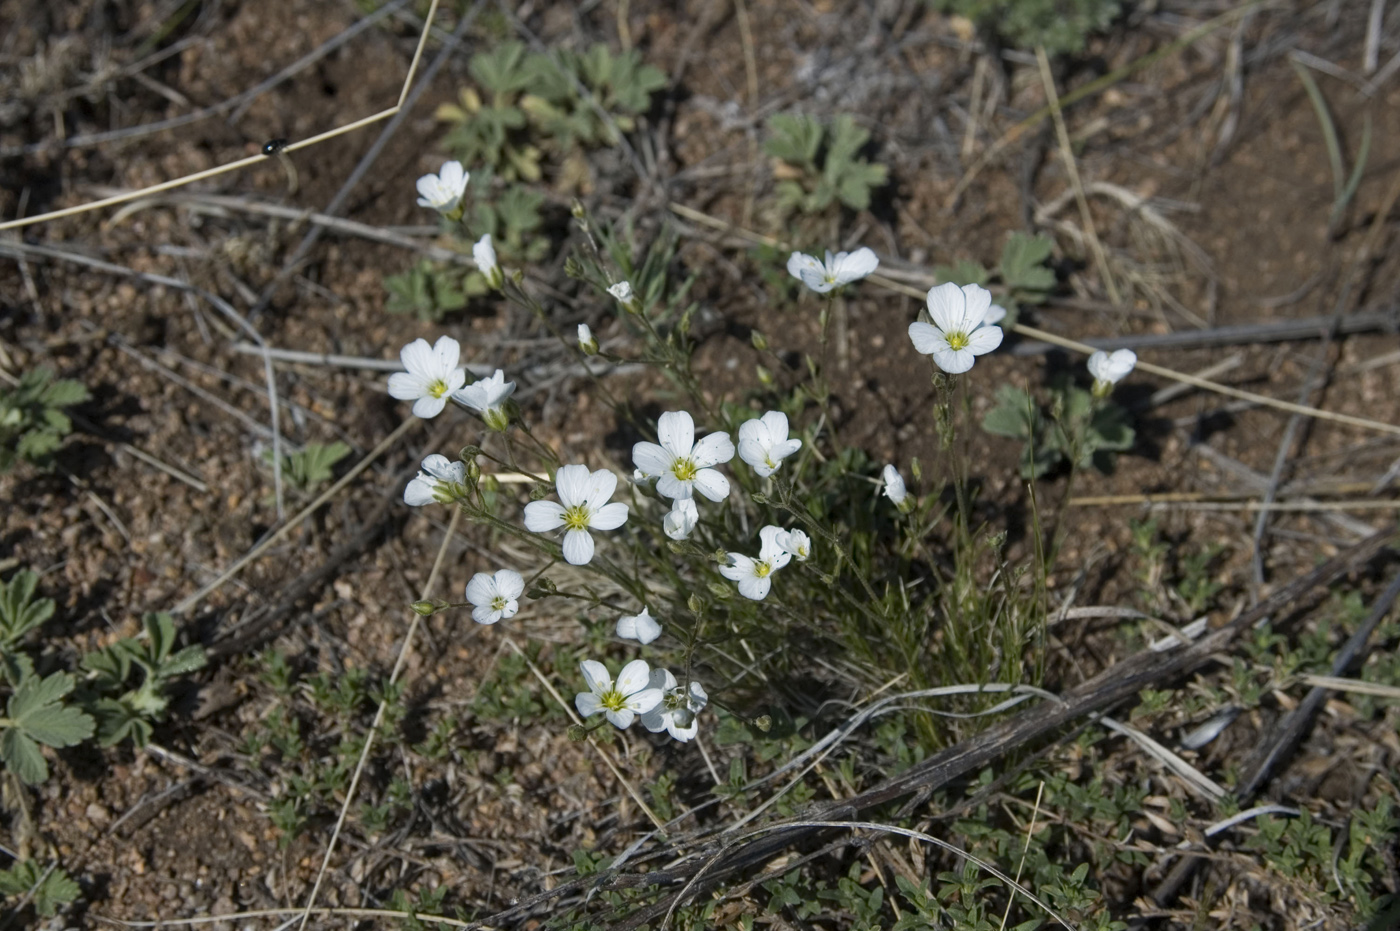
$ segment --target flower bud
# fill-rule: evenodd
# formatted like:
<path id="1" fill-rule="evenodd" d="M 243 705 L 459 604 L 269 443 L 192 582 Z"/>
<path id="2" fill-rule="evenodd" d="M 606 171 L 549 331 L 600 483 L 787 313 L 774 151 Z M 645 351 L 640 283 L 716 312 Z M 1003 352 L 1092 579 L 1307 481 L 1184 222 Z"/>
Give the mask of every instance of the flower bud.
<path id="1" fill-rule="evenodd" d="M 705 605 L 703 600 L 696 594 L 692 592 L 687 601 L 687 605 L 690 611 L 697 616 L 702 613 Z"/>
<path id="2" fill-rule="evenodd" d="M 579 348 L 586 355 L 596 355 L 599 351 L 599 344 L 593 336 L 590 327 L 586 324 L 579 324 L 577 331 Z"/>
<path id="3" fill-rule="evenodd" d="M 770 729 L 772 724 L 772 720 L 770 715 L 764 714 L 753 719 L 752 724 L 763 733 L 767 733 Z"/>
<path id="4" fill-rule="evenodd" d="M 774 381 L 773 373 L 763 365 L 755 365 L 755 373 L 759 382 L 766 387 L 772 385 Z"/>
<path id="5" fill-rule="evenodd" d="M 425 600 L 412 603 L 411 607 L 414 612 L 424 617 L 432 616 L 439 608 L 437 603 Z"/>
<path id="6" fill-rule="evenodd" d="M 480 481 L 482 473 L 479 465 L 475 458 L 473 458 L 466 462 L 466 472 L 468 479 L 471 484 L 476 484 Z"/>
<path id="7" fill-rule="evenodd" d="M 921 480 L 922 476 L 921 464 L 917 457 L 912 457 L 910 464 L 911 473 L 917 482 Z"/>
<path id="8" fill-rule="evenodd" d="M 751 330 L 751 342 L 754 348 L 759 351 L 766 351 L 768 348 L 768 342 L 764 334 L 757 330 Z"/>
<path id="9" fill-rule="evenodd" d="M 567 735 L 569 740 L 575 742 L 581 742 L 587 739 L 588 733 L 587 729 L 580 725 L 575 724 L 570 726 L 567 730 Z"/>
<path id="10" fill-rule="evenodd" d="M 751 498 L 755 504 L 761 505 L 765 505 L 769 503 L 769 499 L 767 495 L 757 492 L 751 494 Z"/>
<path id="11" fill-rule="evenodd" d="M 502 433 L 506 432 L 510 422 L 510 416 L 504 408 L 496 407 L 492 407 L 484 412 L 483 418 L 488 429 Z"/>
<path id="12" fill-rule="evenodd" d="M 571 206 L 571 214 L 575 219 L 582 220 L 587 217 L 587 213 L 586 209 L 580 200 L 575 199 Z"/>
<path id="13" fill-rule="evenodd" d="M 707 586 L 711 594 L 717 599 L 723 601 L 729 600 L 732 596 L 733 592 L 730 587 L 714 582 L 710 582 Z"/>

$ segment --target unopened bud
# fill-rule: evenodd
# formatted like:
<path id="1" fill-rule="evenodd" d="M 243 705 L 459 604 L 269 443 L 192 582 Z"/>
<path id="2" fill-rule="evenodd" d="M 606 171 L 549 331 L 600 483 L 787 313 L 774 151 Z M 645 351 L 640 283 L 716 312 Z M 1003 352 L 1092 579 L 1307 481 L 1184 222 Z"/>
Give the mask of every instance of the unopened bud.
<path id="1" fill-rule="evenodd" d="M 575 199 L 571 206 L 571 214 L 575 219 L 582 220 L 587 217 L 587 213 L 586 209 L 580 200 Z"/>
<path id="2" fill-rule="evenodd" d="M 767 733 L 771 728 L 772 720 L 770 715 L 765 714 L 757 717 L 751 723 L 763 733 Z"/>
<path id="3" fill-rule="evenodd" d="M 763 365 L 755 365 L 755 373 L 759 382 L 766 387 L 772 385 L 774 381 L 773 373 Z"/>
<path id="4" fill-rule="evenodd" d="M 539 599 L 552 596 L 557 593 L 557 587 L 549 578 L 541 578 L 536 581 L 527 593 L 527 597 L 534 599 Z"/>
<path id="5" fill-rule="evenodd" d="M 469 480 L 472 484 L 478 483 L 481 478 L 481 468 L 474 457 L 466 463 L 466 473 Z"/>
<path id="6" fill-rule="evenodd" d="M 494 431 L 504 433 L 508 428 L 510 421 L 510 415 L 503 407 L 491 407 L 484 412 L 483 418 L 487 427 Z"/>
<path id="7" fill-rule="evenodd" d="M 584 276 L 584 269 L 581 263 L 572 256 L 565 259 L 564 271 L 567 277 L 574 279 L 582 279 Z"/>
<path id="8" fill-rule="evenodd" d="M 466 463 L 471 461 L 481 454 L 482 451 L 480 447 L 475 445 L 466 445 L 459 452 L 459 458 Z"/>
<path id="9" fill-rule="evenodd" d="M 575 742 L 581 742 L 587 739 L 588 733 L 587 729 L 580 725 L 571 725 L 567 730 L 567 735 L 569 740 Z"/>
<path id="10" fill-rule="evenodd" d="M 755 492 L 750 496 L 754 503 L 761 505 L 765 505 L 769 503 L 769 499 L 767 495 L 759 492 Z"/>
<path id="11" fill-rule="evenodd" d="M 922 476 L 921 464 L 918 457 L 911 458 L 910 467 L 911 472 L 916 482 L 921 480 Z"/>
<path id="12" fill-rule="evenodd" d="M 757 330 L 751 330 L 751 342 L 754 348 L 759 351 L 766 351 L 768 348 L 768 342 L 764 334 Z"/>
<path id="13" fill-rule="evenodd" d="M 438 610 L 438 606 L 434 601 L 425 601 L 412 602 L 411 608 L 414 612 L 422 616 L 427 617 L 431 616 Z"/>
<path id="14" fill-rule="evenodd" d="M 718 600 L 724 601 L 729 600 L 732 596 L 732 590 L 727 586 L 717 582 L 710 582 L 707 586 L 711 594 Z"/>
<path id="15" fill-rule="evenodd" d="M 730 561 L 728 552 L 722 549 L 718 549 L 712 554 L 711 559 L 720 565 L 729 565 Z"/>
<path id="16" fill-rule="evenodd" d="M 578 342 L 580 350 L 586 355 L 594 355 L 598 353 L 599 347 L 598 343 L 591 333 L 590 327 L 586 324 L 579 324 L 577 330 Z"/>
<path id="17" fill-rule="evenodd" d="M 697 616 L 701 614 L 704 608 L 704 601 L 697 594 L 693 593 L 687 598 L 687 605 L 690 611 Z"/>

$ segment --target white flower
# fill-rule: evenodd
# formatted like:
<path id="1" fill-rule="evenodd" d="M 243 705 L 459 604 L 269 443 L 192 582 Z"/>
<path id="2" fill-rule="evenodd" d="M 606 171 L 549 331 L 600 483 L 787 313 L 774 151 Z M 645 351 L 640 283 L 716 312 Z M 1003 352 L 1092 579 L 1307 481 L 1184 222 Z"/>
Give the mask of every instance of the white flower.
<path id="1" fill-rule="evenodd" d="M 494 624 L 500 620 L 512 618 L 518 611 L 518 599 L 524 590 L 524 581 L 520 574 L 512 570 L 502 569 L 493 574 L 476 573 L 468 583 L 465 592 L 466 600 L 475 606 L 472 615 L 474 621 L 481 624 Z"/>
<path id="2" fill-rule="evenodd" d="M 804 562 L 810 557 L 811 549 L 811 540 L 801 529 L 780 532 L 776 538 L 777 545 L 782 549 L 800 562 Z"/>
<path id="3" fill-rule="evenodd" d="M 698 731 L 696 716 L 708 704 L 708 696 L 698 681 L 691 680 L 688 695 L 679 688 L 675 676 L 668 670 L 658 668 L 651 671 L 649 685 L 663 693 L 662 701 L 655 707 L 641 716 L 643 727 L 656 734 L 665 729 L 676 741 L 687 742 L 695 737 Z"/>
<path id="4" fill-rule="evenodd" d="M 616 633 L 619 638 L 636 640 L 643 645 L 648 644 L 656 639 L 660 634 L 662 629 L 660 624 L 650 616 L 648 608 L 644 608 L 640 615 L 619 617 L 616 627 Z"/>
<path id="5" fill-rule="evenodd" d="M 952 283 L 946 283 L 930 289 L 926 295 L 931 324 L 917 321 L 909 325 L 908 332 L 916 350 L 923 354 L 932 355 L 939 368 L 950 374 L 960 374 L 972 369 L 976 356 L 995 350 L 1001 343 L 1004 334 L 1000 327 L 985 323 L 991 304 L 991 293 L 977 285 L 958 286 Z"/>
<path id="6" fill-rule="evenodd" d="M 1137 360 L 1136 354 L 1130 349 L 1119 349 L 1110 354 L 1103 351 L 1096 351 L 1088 358 L 1087 367 L 1090 373 L 1095 379 L 1094 393 L 1104 396 L 1111 391 L 1113 385 L 1120 381 L 1133 371 Z"/>
<path id="7" fill-rule="evenodd" d="M 413 414 L 424 419 L 436 417 L 445 408 L 447 397 L 465 383 L 465 369 L 459 366 L 460 346 L 455 339 L 443 335 L 431 348 L 425 339 L 418 338 L 401 349 L 401 361 L 407 371 L 390 375 L 387 388 L 391 396 L 400 400 L 414 400 Z"/>
<path id="8" fill-rule="evenodd" d="M 698 522 L 698 509 L 693 498 L 684 498 L 673 501 L 672 507 L 663 520 L 663 530 L 668 538 L 679 541 L 687 539 L 693 531 Z"/>
<path id="9" fill-rule="evenodd" d="M 405 503 L 416 508 L 436 501 L 451 502 L 458 494 L 454 486 L 464 485 L 466 480 L 466 465 L 460 461 L 453 462 L 438 454 L 432 454 L 422 461 L 422 470 L 407 485 L 404 495 Z"/>
<path id="10" fill-rule="evenodd" d="M 640 300 L 635 295 L 629 281 L 624 280 L 611 285 L 607 290 L 627 311 L 638 314 L 641 310 Z"/>
<path id="11" fill-rule="evenodd" d="M 732 565 L 720 567 L 719 571 L 727 578 L 738 583 L 738 590 L 741 595 L 752 600 L 762 600 L 770 590 L 772 573 L 787 565 L 792 556 L 778 542 L 778 537 L 783 531 L 778 526 L 768 525 L 760 530 L 761 548 L 758 560 L 732 551 L 728 554 Z"/>
<path id="12" fill-rule="evenodd" d="M 504 282 L 504 273 L 498 265 L 496 252 L 494 248 L 491 235 L 486 233 L 473 246 L 473 257 L 481 273 L 485 276 L 491 288 L 500 289 Z"/>
<path id="13" fill-rule="evenodd" d="M 796 452 L 802 445 L 801 439 L 788 439 L 788 418 L 779 411 L 769 411 L 760 418 L 747 421 L 740 425 L 738 433 L 739 438 L 738 455 L 762 477 L 770 476 L 778 469 L 782 459 Z"/>
<path id="14" fill-rule="evenodd" d="M 888 463 L 884 468 L 883 473 L 884 489 L 883 494 L 891 500 L 896 506 L 904 504 L 907 494 L 906 485 L 901 475 L 894 465 Z"/>
<path id="15" fill-rule="evenodd" d="M 1005 319 L 1008 313 L 1007 309 L 1000 305 L 992 303 L 983 321 L 983 325 L 998 325 Z"/>
<path id="16" fill-rule="evenodd" d="M 723 500 L 729 493 L 729 480 L 711 466 L 727 462 L 734 456 L 735 449 L 728 433 L 714 432 L 695 442 L 693 420 L 689 412 L 664 412 L 658 420 L 658 436 L 661 445 L 642 441 L 633 446 L 634 464 L 648 477 L 657 477 L 657 492 L 666 497 L 680 499 L 692 497 L 695 491 L 716 502 Z"/>
<path id="17" fill-rule="evenodd" d="M 593 355 L 599 352 L 599 345 L 592 335 L 590 327 L 586 324 L 579 324 L 577 330 L 578 343 L 581 351 L 586 355 Z"/>
<path id="18" fill-rule="evenodd" d="M 555 479 L 556 490 L 561 503 L 534 500 L 525 506 L 524 523 L 531 532 L 542 533 L 562 527 L 566 528 L 562 547 L 565 560 L 572 565 L 586 565 L 594 556 L 594 541 L 588 530 L 613 530 L 623 525 L 628 518 L 628 505 L 618 502 L 608 503 L 616 487 L 617 478 L 610 470 L 600 470 L 591 473 L 585 464 L 560 466 Z"/>
<path id="19" fill-rule="evenodd" d="M 457 211 L 466 190 L 470 175 L 459 161 L 448 161 L 443 164 L 438 174 L 427 174 L 418 179 L 416 185 L 419 194 L 418 205 L 436 210 L 440 213 L 446 215 Z"/>
<path id="20" fill-rule="evenodd" d="M 605 665 L 593 660 L 585 660 L 579 665 L 590 691 L 576 694 L 575 706 L 581 716 L 586 718 L 603 711 L 611 723 L 622 729 L 629 727 L 638 714 L 645 714 L 661 703 L 663 696 L 661 689 L 649 687 L 650 675 L 648 664 L 642 660 L 634 660 L 623 667 L 615 685 Z"/>
<path id="21" fill-rule="evenodd" d="M 787 264 L 789 274 L 801 280 L 808 288 L 817 293 L 827 293 L 838 287 L 865 277 L 874 272 L 878 265 L 878 258 L 870 248 L 864 246 L 852 253 L 840 252 L 834 255 L 827 249 L 824 263 L 813 256 L 797 252 L 792 253 Z"/>
<path id="22" fill-rule="evenodd" d="M 502 406 L 515 390 L 515 383 L 506 381 L 502 370 L 498 369 L 488 378 L 482 379 L 455 391 L 452 396 L 455 401 L 480 413 L 490 428 L 504 432 L 510 418 Z"/>

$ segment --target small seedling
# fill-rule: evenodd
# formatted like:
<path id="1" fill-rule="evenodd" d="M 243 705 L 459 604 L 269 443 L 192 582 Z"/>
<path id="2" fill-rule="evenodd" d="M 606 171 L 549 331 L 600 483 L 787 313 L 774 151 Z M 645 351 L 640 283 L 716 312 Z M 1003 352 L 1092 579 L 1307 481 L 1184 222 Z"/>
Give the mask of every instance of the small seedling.
<path id="1" fill-rule="evenodd" d="M 1116 453 L 1130 449 L 1136 437 L 1126 409 L 1107 399 L 1096 399 L 1091 392 L 1075 385 L 1066 376 L 1060 376 L 1050 385 L 1051 401 L 1048 411 L 1042 409 L 1024 389 L 1009 385 L 999 386 L 996 396 L 998 403 L 983 419 L 982 428 L 991 434 L 1023 440 L 1020 473 L 1026 479 L 1038 478 L 1067 462 L 1080 469 L 1092 465 L 1106 473 L 1112 470 Z"/>
<path id="2" fill-rule="evenodd" d="M 55 866 L 50 869 L 31 859 L 22 859 L 15 862 L 10 868 L 0 872 L 0 895 L 15 897 L 29 895 L 36 914 L 47 919 L 55 915 L 59 907 L 76 901 L 81 893 L 81 888 L 64 870 Z"/>
<path id="3" fill-rule="evenodd" d="M 203 648 L 195 644 L 176 651 L 176 631 L 171 616 L 164 613 L 144 615 L 142 635 L 121 640 L 107 648 L 84 656 L 81 664 L 90 674 L 92 686 L 103 694 L 92 706 L 97 717 L 99 742 L 103 746 L 111 746 L 129 737 L 138 746 L 144 746 L 153 732 L 153 725 L 161 719 L 169 703 L 164 689 L 173 679 L 202 668 L 207 661 Z M 137 685 L 128 685 L 133 671 L 139 671 L 142 679 Z"/>
<path id="4" fill-rule="evenodd" d="M 334 466 L 350 454 L 352 450 L 347 444 L 337 441 L 330 444 L 310 443 L 302 450 L 283 457 L 283 477 L 292 486 L 304 492 L 314 490 L 334 477 Z M 271 449 L 264 452 L 264 459 L 270 463 L 272 455 Z"/>
<path id="5" fill-rule="evenodd" d="M 51 465 L 52 455 L 72 429 L 71 420 L 62 408 L 87 401 L 91 395 L 82 383 L 72 379 L 55 379 L 51 369 L 41 366 L 24 373 L 16 386 L 0 388 L 0 472 L 7 471 L 21 458 L 43 468 Z"/>
<path id="6" fill-rule="evenodd" d="M 774 173 L 779 179 L 775 189 L 780 210 L 784 213 L 799 211 L 806 214 L 823 213 L 836 202 L 854 210 L 868 209 L 871 201 L 871 192 L 887 183 L 886 165 L 871 162 L 858 154 L 870 140 L 870 133 L 857 125 L 849 114 L 840 114 L 826 127 L 813 118 L 798 114 L 776 114 L 768 120 L 769 137 L 764 150 L 779 162 Z"/>
<path id="7" fill-rule="evenodd" d="M 1032 49 L 1042 45 L 1049 55 L 1077 54 L 1083 50 L 1090 34 L 1106 28 L 1120 10 L 1119 0 L 927 0 L 935 10 L 965 17 L 981 28 L 999 37 L 1005 44 L 1022 49 Z"/>
<path id="8" fill-rule="evenodd" d="M 390 296 L 384 307 L 392 313 L 413 313 L 421 320 L 437 322 L 442 320 L 447 314 L 465 307 L 469 297 L 487 293 L 483 277 L 456 266 L 444 266 L 424 258 L 406 273 L 385 277 L 385 286 Z"/>

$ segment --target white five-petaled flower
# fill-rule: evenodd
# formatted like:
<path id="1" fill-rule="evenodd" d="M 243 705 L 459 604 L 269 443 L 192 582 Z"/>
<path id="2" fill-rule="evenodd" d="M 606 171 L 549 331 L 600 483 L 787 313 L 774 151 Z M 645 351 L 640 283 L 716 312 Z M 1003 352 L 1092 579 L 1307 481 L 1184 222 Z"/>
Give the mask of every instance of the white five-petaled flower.
<path id="1" fill-rule="evenodd" d="M 499 431 L 504 431 L 510 420 L 503 406 L 515 389 L 515 383 L 505 381 L 503 370 L 497 369 L 490 377 L 482 379 L 455 391 L 452 396 L 455 401 L 481 414 L 488 426 Z"/>
<path id="2" fill-rule="evenodd" d="M 436 210 L 440 213 L 446 215 L 456 212 L 465 193 L 470 176 L 459 161 L 444 162 L 438 174 L 427 174 L 417 179 L 416 186 L 419 194 L 418 205 Z"/>
<path id="3" fill-rule="evenodd" d="M 786 415 L 777 411 L 769 411 L 760 418 L 747 421 L 740 425 L 738 433 L 739 438 L 738 451 L 740 458 L 751 466 L 760 477 L 768 477 L 778 470 L 781 460 L 796 452 L 802 445 L 801 439 L 788 439 L 788 423 Z"/>
<path id="4" fill-rule="evenodd" d="M 657 492 L 666 497 L 679 499 L 692 497 L 696 491 L 713 501 L 722 501 L 729 494 L 729 481 L 712 466 L 730 461 L 734 456 L 735 448 L 728 434 L 723 432 L 710 433 L 697 442 L 694 438 L 694 422 L 689 412 L 664 412 L 658 420 L 658 437 L 661 443 L 640 442 L 634 445 L 633 454 L 635 464 L 647 477 L 657 477 Z"/>
<path id="5" fill-rule="evenodd" d="M 773 525 L 767 525 L 760 530 L 761 548 L 757 560 L 736 552 L 728 553 L 731 565 L 720 567 L 719 571 L 728 579 L 737 582 L 740 595 L 753 600 L 763 600 L 770 590 L 772 573 L 787 565 L 792 556 L 778 542 L 779 535 L 783 533 L 782 529 Z"/>
<path id="6" fill-rule="evenodd" d="M 490 287 L 500 290 L 504 282 L 504 273 L 498 264 L 496 252 L 490 234 L 484 234 L 473 246 L 473 258 L 480 272 L 485 276 Z"/>
<path id="7" fill-rule="evenodd" d="M 668 538 L 679 541 L 688 539 L 698 522 L 698 509 L 693 498 L 674 499 L 671 509 L 663 519 L 663 530 Z"/>
<path id="8" fill-rule="evenodd" d="M 578 343 L 581 351 L 586 355 L 593 355 L 599 352 L 599 345 L 591 333 L 591 328 L 586 324 L 579 324 L 577 330 Z"/>
<path id="9" fill-rule="evenodd" d="M 424 419 L 436 417 L 445 408 L 447 397 L 465 384 L 465 369 L 459 366 L 460 344 L 454 339 L 443 335 L 431 348 L 425 339 L 416 339 L 401 349 L 401 361 L 407 371 L 391 374 L 388 383 L 388 390 L 391 396 L 400 400 L 414 400 L 413 414 Z"/>
<path id="10" fill-rule="evenodd" d="M 692 679 L 687 693 L 679 688 L 676 678 L 669 670 L 658 668 L 651 671 L 649 685 L 663 693 L 662 701 L 651 710 L 642 715 L 641 720 L 644 727 L 655 734 L 665 730 L 676 740 L 686 742 L 695 737 L 698 731 L 696 716 L 708 704 L 708 696 L 698 681 Z"/>
<path id="11" fill-rule="evenodd" d="M 991 292 L 975 284 L 960 287 L 952 282 L 930 288 L 927 295 L 927 306 L 932 323 L 917 321 L 909 325 L 908 332 L 916 350 L 925 355 L 931 355 L 939 368 L 950 374 L 960 374 L 972 369 L 976 356 L 995 350 L 1001 343 L 1004 334 L 1000 327 L 985 323 L 991 304 Z"/>
<path id="12" fill-rule="evenodd" d="M 811 540 L 801 529 L 794 529 L 789 531 L 784 531 L 777 535 L 776 540 L 778 546 L 784 551 L 788 553 L 799 562 L 804 562 L 810 557 L 811 549 Z"/>
<path id="13" fill-rule="evenodd" d="M 886 464 L 882 473 L 884 488 L 882 493 L 892 501 L 897 507 L 905 502 L 907 495 L 907 489 L 901 474 L 892 464 Z"/>
<path id="14" fill-rule="evenodd" d="M 460 461 L 454 462 L 439 454 L 432 454 L 423 460 L 421 470 L 405 489 L 404 500 L 407 505 L 418 507 L 437 501 L 448 502 L 454 499 L 458 493 L 454 486 L 464 486 L 466 479 L 466 465 Z"/>
<path id="15" fill-rule="evenodd" d="M 643 660 L 635 660 L 624 666 L 615 684 L 604 664 L 593 660 L 585 660 L 579 665 L 590 692 L 576 693 L 575 706 L 581 716 L 586 718 L 601 712 L 605 713 L 609 722 L 622 729 L 629 727 L 637 715 L 649 712 L 663 701 L 662 689 L 649 687 L 650 679 L 649 665 Z"/>
<path id="16" fill-rule="evenodd" d="M 1095 379 L 1094 391 L 1103 397 L 1111 390 L 1113 385 L 1120 381 L 1133 371 L 1137 360 L 1136 354 L 1130 349 L 1119 349 L 1110 354 L 1103 351 L 1096 351 L 1088 358 L 1087 367 L 1090 373 Z"/>
<path id="17" fill-rule="evenodd" d="M 595 545 L 589 530 L 613 530 L 625 523 L 628 516 L 628 506 L 620 502 L 608 503 L 618 482 L 615 474 L 608 470 L 590 471 L 584 464 L 560 466 L 554 483 L 561 503 L 534 500 L 525 506 L 524 523 L 531 532 L 541 533 L 565 527 L 562 549 L 566 561 L 573 565 L 585 565 L 593 559 Z"/>
<path id="18" fill-rule="evenodd" d="M 871 248 L 863 247 L 853 252 L 840 252 L 833 255 L 828 249 L 825 253 L 825 262 L 820 261 L 814 256 L 796 252 L 792 253 L 787 263 L 788 274 L 801 280 L 808 288 L 817 293 L 827 293 L 836 288 L 865 277 L 874 272 L 878 265 L 878 259 Z"/>
<path id="19" fill-rule="evenodd" d="M 520 574 L 512 570 L 502 569 L 493 574 L 476 573 L 468 583 L 465 592 L 466 600 L 475 606 L 472 613 L 473 620 L 481 624 L 494 624 L 500 620 L 512 618 L 518 612 L 518 599 L 524 590 L 524 581 Z"/>
<path id="20" fill-rule="evenodd" d="M 991 304 L 983 321 L 983 325 L 998 325 L 1007 317 L 1008 313 L 1006 308 L 998 304 Z"/>
<path id="21" fill-rule="evenodd" d="M 659 636 L 662 629 L 660 624 L 650 616 L 648 608 L 644 607 L 640 614 L 633 616 L 623 616 L 619 618 L 616 627 L 616 633 L 619 638 L 636 640 L 643 645 L 649 644 Z"/>

